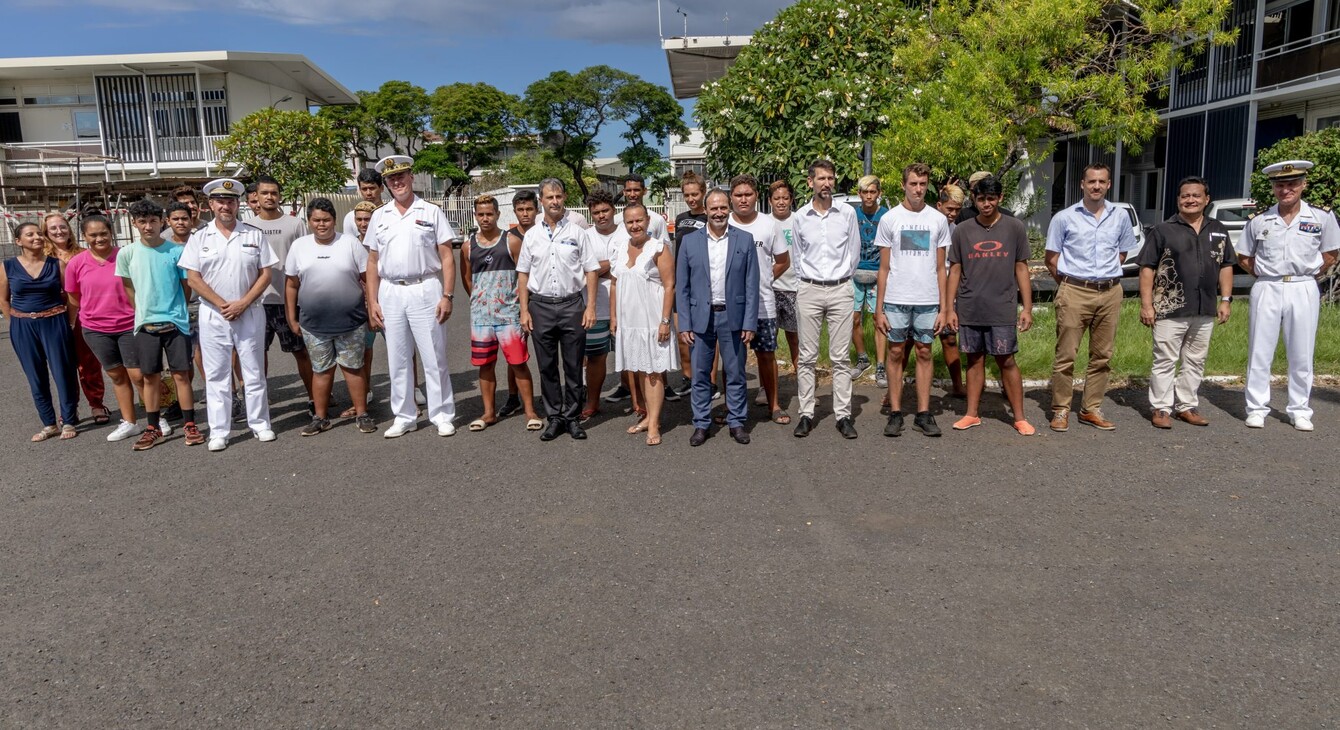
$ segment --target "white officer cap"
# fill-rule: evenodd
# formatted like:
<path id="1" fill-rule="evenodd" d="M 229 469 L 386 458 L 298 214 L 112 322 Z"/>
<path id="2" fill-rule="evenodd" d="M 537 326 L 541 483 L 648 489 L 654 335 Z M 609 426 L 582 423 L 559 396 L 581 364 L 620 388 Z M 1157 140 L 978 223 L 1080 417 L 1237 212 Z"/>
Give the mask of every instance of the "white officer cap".
<path id="1" fill-rule="evenodd" d="M 202 189 L 203 194 L 207 197 L 225 197 L 240 198 L 243 194 L 245 190 L 245 186 L 237 180 L 230 178 L 221 178 L 209 182 L 204 185 Z"/>
<path id="2" fill-rule="evenodd" d="M 376 163 L 374 169 L 384 177 L 411 170 L 413 165 L 413 158 L 405 155 L 392 155 L 383 158 Z"/>
<path id="3" fill-rule="evenodd" d="M 1314 167 L 1314 162 L 1303 160 L 1290 160 L 1267 165 L 1262 172 L 1272 181 L 1278 181 L 1289 180 L 1306 177 L 1310 169 Z"/>

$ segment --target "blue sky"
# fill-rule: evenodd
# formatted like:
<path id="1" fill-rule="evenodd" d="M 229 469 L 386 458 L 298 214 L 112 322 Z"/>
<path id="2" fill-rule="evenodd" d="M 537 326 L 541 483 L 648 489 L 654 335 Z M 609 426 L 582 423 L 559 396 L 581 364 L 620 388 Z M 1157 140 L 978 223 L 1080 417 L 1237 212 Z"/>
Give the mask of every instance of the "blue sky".
<path id="1" fill-rule="evenodd" d="M 404 79 L 431 90 L 442 84 L 483 81 L 520 96 L 528 84 L 560 68 L 575 72 L 592 64 L 607 64 L 669 87 L 668 67 L 658 41 L 656 0 L 553 0 L 543 3 L 514 0 L 299 0 L 289 3 L 236 0 L 71 0 L 55 5 L 46 0 L 5 0 L 8 32 L 3 55 L 16 57 L 215 50 L 302 53 L 352 90 L 373 89 L 388 79 Z M 661 0 L 665 36 L 682 34 L 684 19 L 675 8 L 688 12 L 688 30 L 691 35 L 724 35 L 728 13 L 731 34 L 750 33 L 788 3 L 783 0 Z M 615 155 L 622 146 L 615 129 L 602 136 L 602 155 Z"/>

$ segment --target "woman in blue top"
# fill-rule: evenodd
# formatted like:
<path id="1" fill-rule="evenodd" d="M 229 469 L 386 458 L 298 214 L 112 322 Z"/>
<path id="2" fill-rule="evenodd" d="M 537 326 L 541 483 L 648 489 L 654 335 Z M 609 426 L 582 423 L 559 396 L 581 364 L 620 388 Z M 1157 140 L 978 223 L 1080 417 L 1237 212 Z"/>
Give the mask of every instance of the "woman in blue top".
<path id="1" fill-rule="evenodd" d="M 10 339 L 28 381 L 43 427 L 31 440 L 36 443 L 58 436 L 63 440 L 76 437 L 78 395 L 74 346 L 71 334 L 74 311 L 68 312 L 59 261 L 43 252 L 46 242 L 37 223 L 21 223 L 14 231 L 14 238 L 20 249 L 19 256 L 4 261 L 3 273 L 0 277 L 0 313 L 10 319 Z M 51 396 L 49 375 L 56 380 L 61 410 L 59 427 Z"/>

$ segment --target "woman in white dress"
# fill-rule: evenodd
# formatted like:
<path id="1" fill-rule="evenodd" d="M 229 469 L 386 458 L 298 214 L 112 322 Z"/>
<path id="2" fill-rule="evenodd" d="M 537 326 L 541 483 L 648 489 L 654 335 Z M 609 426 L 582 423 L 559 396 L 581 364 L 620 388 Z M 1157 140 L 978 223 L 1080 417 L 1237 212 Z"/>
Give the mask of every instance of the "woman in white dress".
<path id="1" fill-rule="evenodd" d="M 639 203 L 625 207 L 622 218 L 630 240 L 626 250 L 611 256 L 611 287 L 610 328 L 615 337 L 615 369 L 635 374 L 644 398 L 646 416 L 627 430 L 631 434 L 646 432 L 648 446 L 661 443 L 660 416 L 664 399 L 664 373 L 679 369 L 678 351 L 670 327 L 674 297 L 674 260 L 672 252 L 662 243 L 647 236 L 648 210 Z"/>

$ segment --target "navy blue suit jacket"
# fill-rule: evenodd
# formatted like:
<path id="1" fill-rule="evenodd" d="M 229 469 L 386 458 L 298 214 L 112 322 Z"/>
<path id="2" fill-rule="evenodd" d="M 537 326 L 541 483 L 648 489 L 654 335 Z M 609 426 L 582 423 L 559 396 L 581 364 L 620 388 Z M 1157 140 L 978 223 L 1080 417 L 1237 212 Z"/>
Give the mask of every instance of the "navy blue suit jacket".
<path id="1" fill-rule="evenodd" d="M 712 327 L 711 292 L 707 231 L 705 227 L 686 235 L 677 256 L 676 289 L 676 305 L 681 331 L 704 333 Z M 759 272 L 755 247 L 752 235 L 731 226 L 728 230 L 728 251 L 726 262 L 725 295 L 729 328 L 734 331 L 757 331 L 759 298 Z"/>

